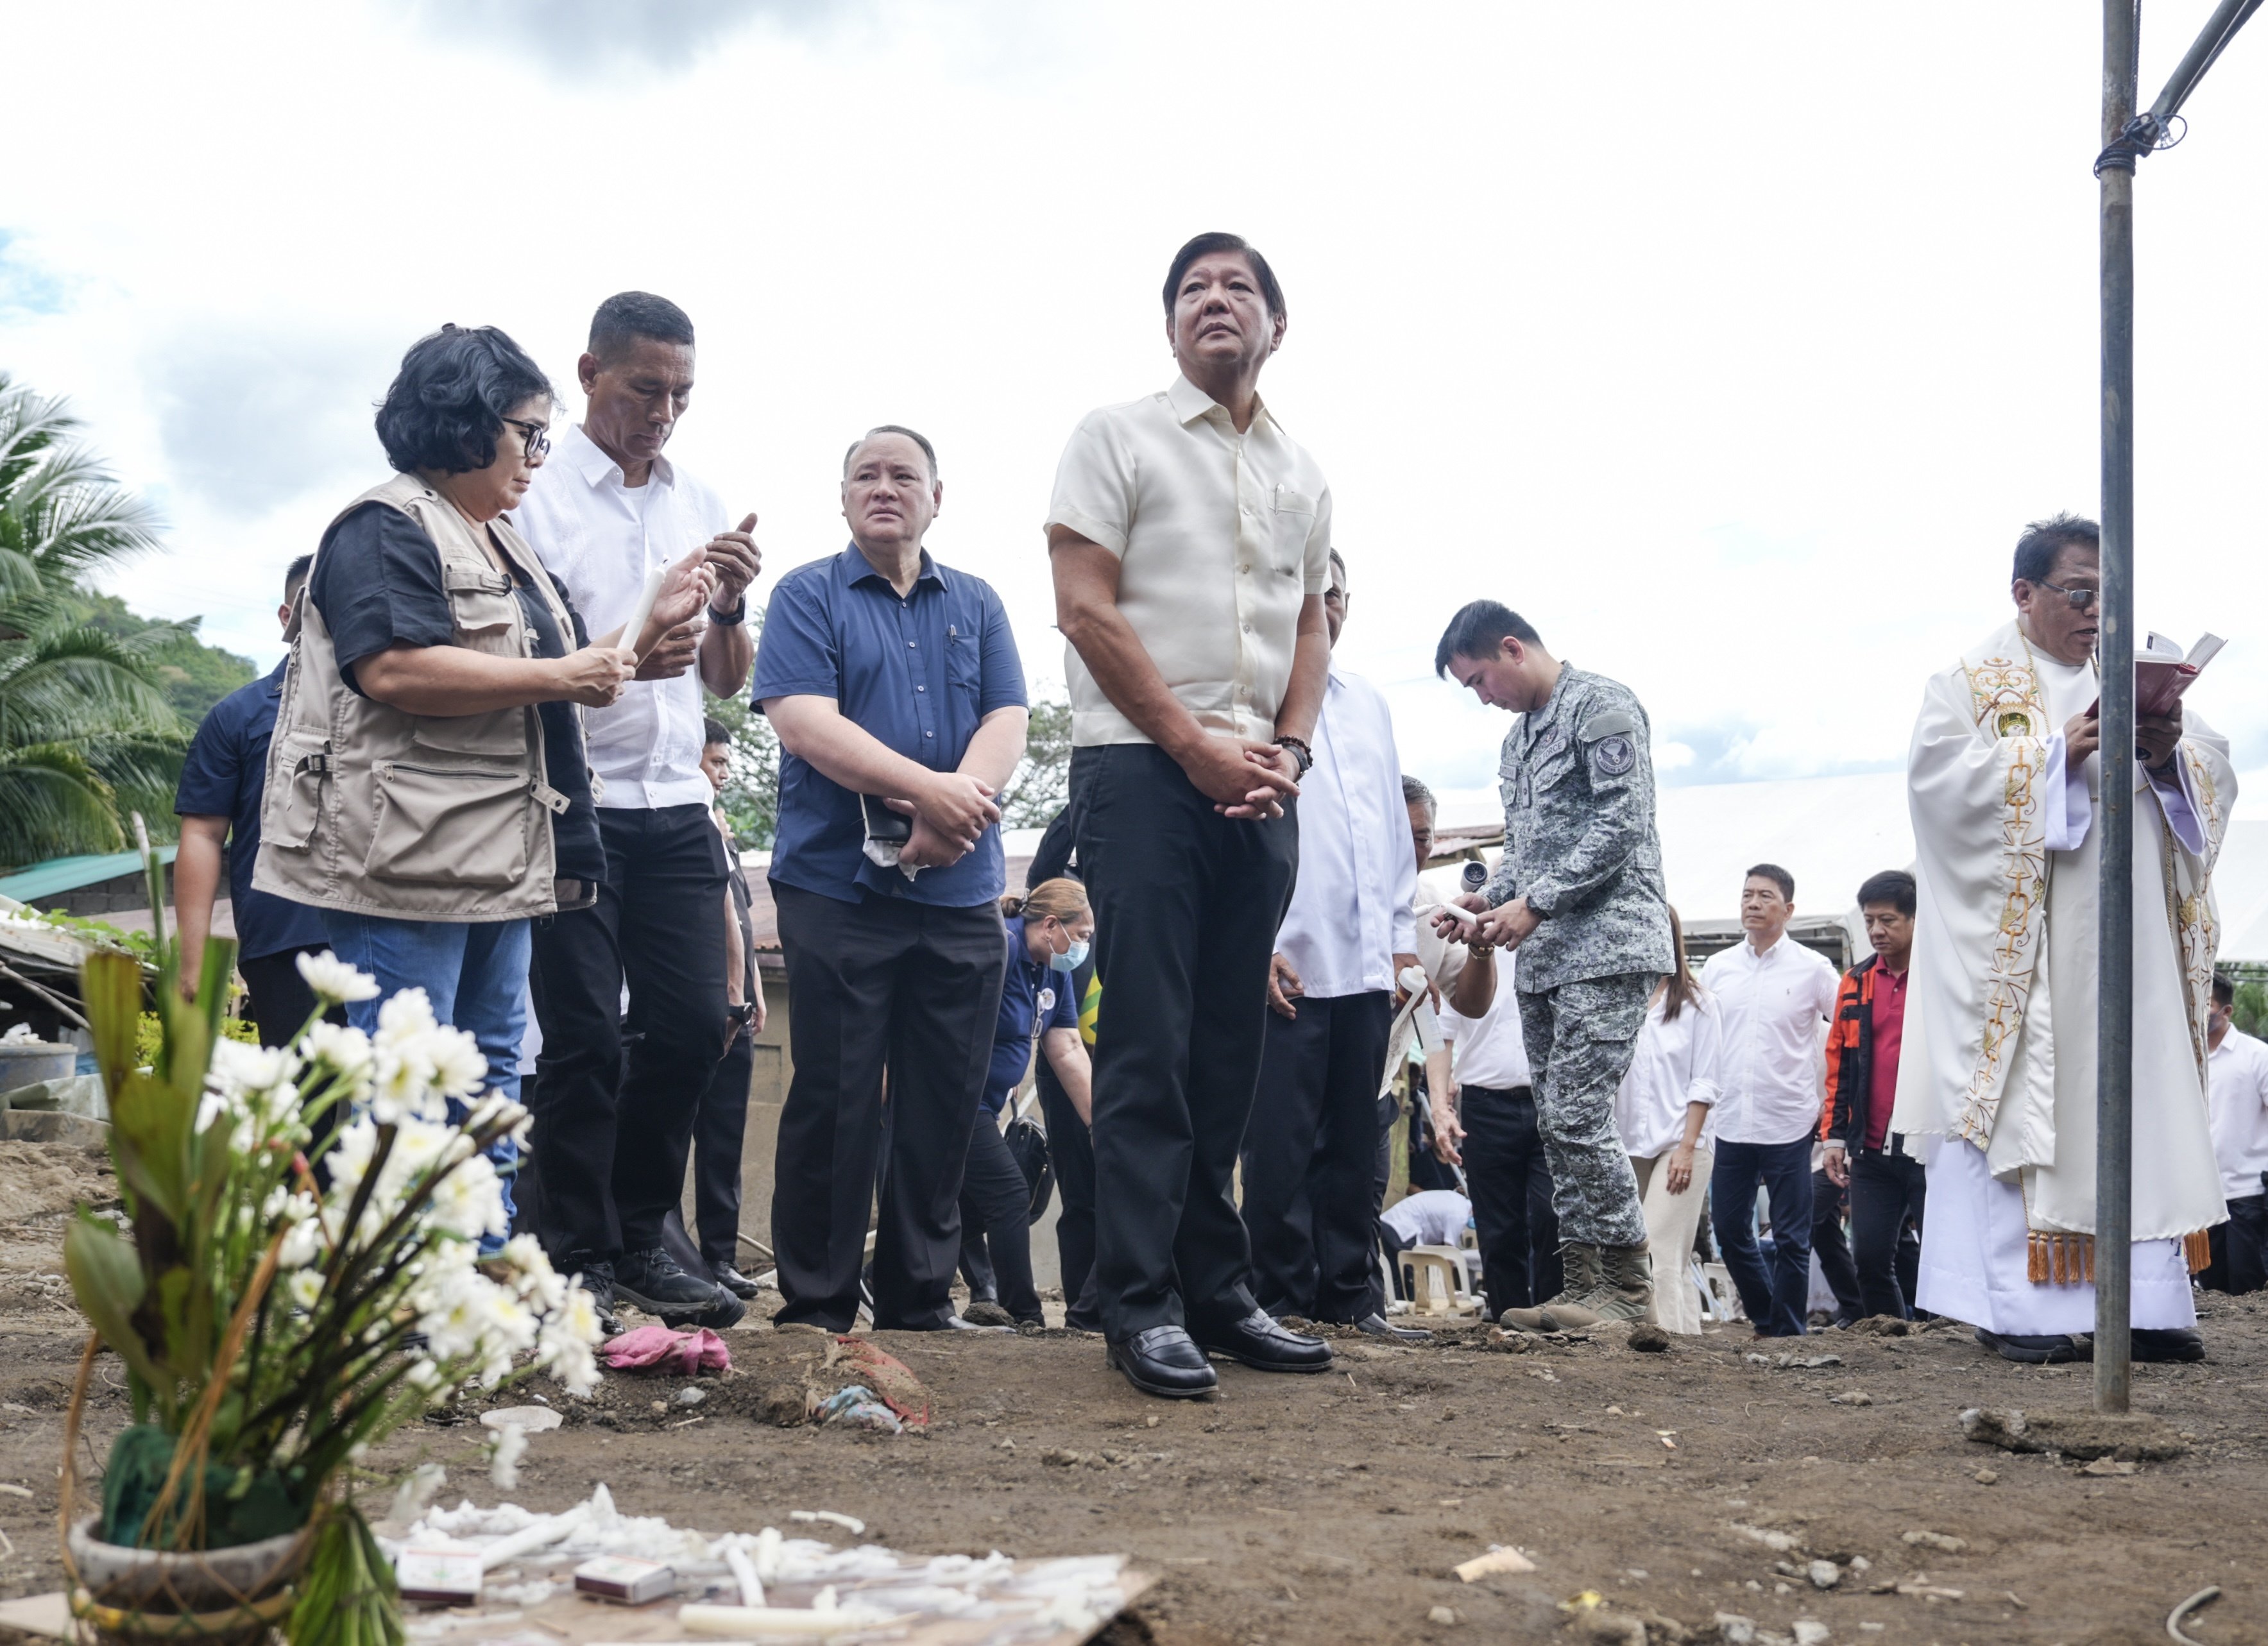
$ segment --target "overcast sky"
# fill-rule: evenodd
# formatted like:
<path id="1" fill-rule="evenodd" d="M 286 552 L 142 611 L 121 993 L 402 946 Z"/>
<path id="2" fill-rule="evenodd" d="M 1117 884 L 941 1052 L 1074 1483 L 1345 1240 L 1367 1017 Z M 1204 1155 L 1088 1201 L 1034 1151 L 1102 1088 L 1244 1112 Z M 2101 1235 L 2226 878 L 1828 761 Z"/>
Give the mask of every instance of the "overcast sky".
<path id="1" fill-rule="evenodd" d="M 1484 817 L 1504 721 L 1431 677 L 1432 646 L 1458 604 L 1486 593 L 1527 614 L 1559 656 L 1628 681 L 1648 704 L 1666 783 L 1878 769 L 1901 762 L 1922 680 L 2006 617 L 2008 551 L 2027 518 L 2097 505 L 2095 224 L 2100 17 L 2077 0 L 1854 5 L 1446 5 L 906 0 L 331 0 L 326 4 L 14 6 L 2 20 L 15 143 L 0 207 L 0 371 L 72 399 L 114 468 L 164 509 L 171 548 L 115 584 L 144 614 L 203 616 L 209 639 L 273 660 L 275 584 L 343 502 L 386 474 L 369 415 L 405 345 L 445 321 L 504 326 L 567 388 L 593 305 L 626 286 L 673 297 L 699 328 L 699 386 L 671 453 L 754 511 L 771 571 L 839 549 L 839 453 L 874 422 L 918 426 L 939 445 L 947 496 L 930 547 L 1001 589 L 1036 684 L 1063 678 L 1040 526 L 1058 452 L 1079 415 L 1171 379 L 1158 290 L 1171 251 L 1193 231 L 1233 229 L 1266 250 L 1285 285 L 1291 327 L 1262 392 L 1330 476 L 1355 597 L 1341 658 L 1388 691 L 1408 768 Z M 2240 768 L 2268 768 L 2268 516 L 2257 499 L 2267 423 L 2267 23 L 2242 36 L 2192 102 L 2187 143 L 2144 163 L 2139 184 L 2139 620 L 2186 643 L 2208 626 L 2235 642 L 2191 701 L 2235 738 Z M 2207 0 L 2149 0 L 2143 30 L 2146 99 L 2211 9 Z"/>

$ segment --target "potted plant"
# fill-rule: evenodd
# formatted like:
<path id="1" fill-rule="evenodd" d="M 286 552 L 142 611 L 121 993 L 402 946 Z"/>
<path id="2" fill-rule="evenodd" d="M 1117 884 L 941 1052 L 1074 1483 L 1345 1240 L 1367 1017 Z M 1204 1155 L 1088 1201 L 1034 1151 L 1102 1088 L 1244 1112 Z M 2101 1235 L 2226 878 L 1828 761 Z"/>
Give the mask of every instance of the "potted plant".
<path id="1" fill-rule="evenodd" d="M 66 1233 L 65 1268 L 92 1326 L 66 1436 L 71 1448 L 97 1350 L 107 1346 L 124 1362 L 134 1419 L 111 1448 L 99 1510 L 65 1528 L 74 1610 L 111 1639 L 257 1640 L 280 1624 L 298 1646 L 397 1646 L 403 1637 L 391 1569 L 351 1495 L 350 1466 L 372 1443 L 473 1383 L 490 1388 L 541 1365 L 578 1393 L 596 1384 L 597 1319 L 587 1295 L 557 1277 L 532 1238 L 515 1238 L 483 1261 L 479 1244 L 505 1233 L 500 1187 L 484 1149 L 526 1128 L 526 1110 L 482 1089 L 488 1065 L 470 1035 L 436 1024 L 422 990 L 387 1000 L 374 1035 L 321 1020 L 330 1005 L 376 996 L 376 983 L 328 954 L 300 959 L 320 1005 L 291 1048 L 269 1052 L 224 1039 L 219 1030 L 234 944 L 209 941 L 195 1000 L 180 994 L 177 946 L 165 940 L 158 863 L 144 839 L 161 959 L 155 1005 L 164 1029 L 150 1067 L 135 1057 L 144 974 L 131 956 L 97 952 L 84 962 L 82 993 L 111 1113 L 110 1148 L 127 1215 L 125 1227 L 83 1210 Z M 449 1099 L 471 1106 L 452 1122 Z"/>

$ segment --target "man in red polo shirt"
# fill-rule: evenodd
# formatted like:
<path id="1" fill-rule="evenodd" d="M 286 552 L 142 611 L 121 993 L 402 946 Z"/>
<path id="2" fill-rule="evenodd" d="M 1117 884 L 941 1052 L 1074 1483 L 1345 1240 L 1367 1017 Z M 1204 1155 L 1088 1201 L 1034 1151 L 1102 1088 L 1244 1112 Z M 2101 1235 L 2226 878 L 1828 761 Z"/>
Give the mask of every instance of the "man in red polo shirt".
<path id="1" fill-rule="evenodd" d="M 1913 1310 L 1896 1273 L 1896 1253 L 1905 1218 L 1911 1214 L 1918 1231 L 1924 1215 L 1924 1165 L 1889 1128 L 1896 1087 L 1917 901 L 1916 879 L 1904 871 L 1886 871 L 1867 879 L 1857 895 L 1874 953 L 1844 977 L 1826 1049 L 1826 1096 L 1821 1122 L 1824 1172 L 1849 1191 L 1853 1260 L 1864 1315 L 1910 1318 Z"/>

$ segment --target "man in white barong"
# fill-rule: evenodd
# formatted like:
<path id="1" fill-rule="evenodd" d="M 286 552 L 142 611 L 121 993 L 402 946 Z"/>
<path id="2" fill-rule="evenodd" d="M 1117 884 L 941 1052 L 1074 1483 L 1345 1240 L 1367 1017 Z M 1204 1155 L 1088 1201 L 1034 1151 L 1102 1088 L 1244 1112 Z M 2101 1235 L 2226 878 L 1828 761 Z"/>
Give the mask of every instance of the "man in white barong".
<path id="1" fill-rule="evenodd" d="M 2216 931 L 2206 885 L 2237 791 L 2226 742 L 2192 716 L 2138 720 L 2136 753 L 2105 761 L 2099 746 L 2099 532 L 2094 522 L 2064 514 L 2028 527 L 2016 547 L 2012 592 L 2017 616 L 1928 685 L 1910 754 L 1910 801 L 1918 852 L 1918 906 L 1913 978 L 1892 1128 L 1932 1136 L 1918 1306 L 1973 1325 L 1980 1341 L 2010 1360 L 2039 1363 L 2091 1358 L 2095 1309 L 2099 802 L 2105 775 L 2133 785 L 2133 1138 L 2131 1322 L 2135 1360 L 2202 1359 L 2189 1275 L 2202 1263 L 2205 1229 L 2225 1219 L 2202 1074 Z"/>

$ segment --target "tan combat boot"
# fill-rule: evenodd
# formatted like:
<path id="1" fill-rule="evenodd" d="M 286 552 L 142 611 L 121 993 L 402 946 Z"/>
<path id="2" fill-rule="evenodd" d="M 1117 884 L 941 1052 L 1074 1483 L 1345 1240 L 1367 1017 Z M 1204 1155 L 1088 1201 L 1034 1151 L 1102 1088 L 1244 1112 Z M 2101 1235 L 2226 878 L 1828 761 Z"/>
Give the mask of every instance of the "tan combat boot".
<path id="1" fill-rule="evenodd" d="M 1634 1246 L 1596 1247 L 1602 1259 L 1594 1288 L 1563 1302 L 1556 1300 L 1540 1311 L 1549 1324 L 1543 1329 L 1558 1331 L 1582 1330 L 1607 1321 L 1654 1323 L 1653 1289 L 1648 1245 L 1643 1242 Z"/>
<path id="2" fill-rule="evenodd" d="M 1604 1278 L 1602 1249 L 1594 1244 L 1570 1241 L 1560 1248 L 1564 1279 L 1563 1290 L 1547 1304 L 1531 1308 L 1503 1310 L 1498 1320 L 1502 1327 L 1534 1333 L 1543 1333 L 1566 1329 L 1551 1322 L 1551 1312 L 1565 1308 L 1598 1290 Z"/>

